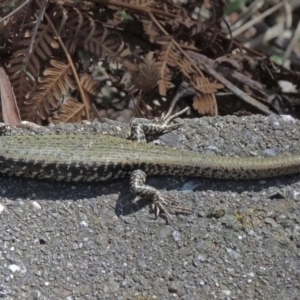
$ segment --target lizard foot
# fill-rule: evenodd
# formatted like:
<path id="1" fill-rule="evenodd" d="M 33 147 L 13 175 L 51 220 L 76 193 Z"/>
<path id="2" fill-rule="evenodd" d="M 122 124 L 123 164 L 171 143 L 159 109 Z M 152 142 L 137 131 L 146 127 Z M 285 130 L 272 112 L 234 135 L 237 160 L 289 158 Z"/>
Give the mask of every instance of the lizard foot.
<path id="1" fill-rule="evenodd" d="M 167 219 L 172 219 L 172 218 L 168 211 L 169 209 L 175 212 L 190 214 L 192 213 L 192 211 L 183 207 L 180 207 L 175 201 L 168 197 L 161 194 L 158 190 L 151 186 L 145 184 L 146 178 L 146 174 L 141 170 L 135 170 L 131 176 L 130 183 L 131 191 L 136 197 L 133 202 L 135 202 L 142 198 L 144 199 L 148 199 L 152 201 L 152 205 L 151 206 L 156 216 L 158 216 L 162 213 L 166 215 Z"/>
<path id="2" fill-rule="evenodd" d="M 168 114 L 159 118 L 153 119 L 155 120 L 141 119 L 134 119 L 131 123 L 131 140 L 141 143 L 147 142 L 146 141 L 146 134 L 148 135 L 159 134 L 165 133 L 176 129 L 180 127 L 182 125 L 179 123 L 170 124 L 172 120 L 183 114 L 189 110 L 189 108 L 188 107 L 177 113 L 172 115 Z"/>

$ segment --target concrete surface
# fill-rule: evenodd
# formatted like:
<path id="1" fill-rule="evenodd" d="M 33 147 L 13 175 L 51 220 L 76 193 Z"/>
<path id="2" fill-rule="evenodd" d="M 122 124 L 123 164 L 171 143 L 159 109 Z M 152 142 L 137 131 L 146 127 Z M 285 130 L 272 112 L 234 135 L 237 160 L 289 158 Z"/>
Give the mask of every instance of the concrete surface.
<path id="1" fill-rule="evenodd" d="M 0 299 L 138 299 L 300 299 L 300 175 L 256 181 L 224 181 L 198 178 L 150 177 L 148 183 L 162 190 L 183 205 L 194 210 L 194 215 L 173 215 L 174 221 L 168 226 L 163 218 L 155 219 L 146 202 L 135 205 L 130 204 L 133 198 L 129 191 L 128 180 L 119 180 L 111 182 L 78 184 L 29 180 L 1 177 L 0 188 Z M 227 117 L 208 118 L 182 121 L 184 126 L 159 138 L 159 142 L 180 148 L 231 156 L 254 156 L 287 155 L 291 153 L 300 153 L 300 122 L 288 117 L 273 117 L 254 116 L 245 118 Z M 127 137 L 129 129 L 127 125 L 109 121 L 107 125 L 101 123 L 50 126 L 50 131 L 55 133 L 72 132 L 110 133 Z M 9 134 L 23 134 L 26 130 L 13 128 Z"/>

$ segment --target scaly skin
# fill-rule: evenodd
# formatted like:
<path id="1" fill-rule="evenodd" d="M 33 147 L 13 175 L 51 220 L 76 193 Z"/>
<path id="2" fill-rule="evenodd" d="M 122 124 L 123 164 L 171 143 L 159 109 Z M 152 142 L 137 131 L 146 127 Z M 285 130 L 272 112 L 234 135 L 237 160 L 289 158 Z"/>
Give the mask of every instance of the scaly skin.
<path id="1" fill-rule="evenodd" d="M 50 179 L 60 181 L 102 181 L 129 176 L 136 169 L 142 170 L 148 175 L 171 175 L 234 179 L 258 179 L 274 177 L 284 175 L 300 173 L 300 155 L 264 158 L 260 159 L 254 158 L 233 158 L 201 154 L 197 152 L 178 150 L 168 147 L 137 143 L 119 138 L 106 135 L 37 135 L 33 136 L 0 136 L 0 174 L 12 176 L 18 176 L 41 179 Z"/>

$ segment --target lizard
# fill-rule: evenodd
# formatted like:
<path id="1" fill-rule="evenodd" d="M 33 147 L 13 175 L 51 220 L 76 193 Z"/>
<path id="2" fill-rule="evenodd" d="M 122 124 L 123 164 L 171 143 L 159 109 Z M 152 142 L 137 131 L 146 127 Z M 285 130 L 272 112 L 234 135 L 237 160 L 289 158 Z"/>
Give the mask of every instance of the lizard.
<path id="1" fill-rule="evenodd" d="M 175 149 L 171 147 L 154 145 L 145 143 L 146 139 L 145 134 L 155 134 L 167 132 L 177 128 L 182 125 L 171 121 L 188 110 L 185 109 L 173 115 L 168 112 L 165 116 L 159 119 L 132 121 L 131 126 L 131 140 L 108 135 L 76 134 L 5 136 L 0 137 L 0 174 L 8 176 L 16 176 L 28 178 L 73 182 L 105 181 L 119 178 L 130 177 L 130 190 L 136 197 L 134 202 L 141 198 L 149 199 L 157 216 L 162 212 L 170 218 L 167 207 L 177 211 L 190 213 L 190 210 L 179 207 L 167 196 L 163 195 L 159 190 L 145 183 L 147 175 L 167 175 L 201 177 L 224 179 L 262 179 L 300 173 L 300 155 L 296 155 L 261 158 L 250 158 L 226 157 L 204 154 L 194 151 Z"/>

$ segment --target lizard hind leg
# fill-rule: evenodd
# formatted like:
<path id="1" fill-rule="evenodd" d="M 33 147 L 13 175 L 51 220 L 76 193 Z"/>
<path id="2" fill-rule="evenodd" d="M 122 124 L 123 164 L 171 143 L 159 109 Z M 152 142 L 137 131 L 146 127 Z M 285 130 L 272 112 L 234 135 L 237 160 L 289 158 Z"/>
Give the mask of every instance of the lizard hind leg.
<path id="1" fill-rule="evenodd" d="M 178 206 L 172 199 L 167 197 L 163 195 L 155 188 L 151 186 L 145 184 L 146 178 L 146 173 L 139 169 L 132 172 L 130 180 L 130 190 L 136 197 L 133 202 L 139 201 L 137 200 L 142 199 L 147 199 L 151 201 L 151 205 L 156 217 L 162 213 L 165 214 L 168 220 L 171 220 L 172 218 L 168 211 L 168 209 L 178 212 L 191 214 L 192 212 L 191 210 Z"/>

